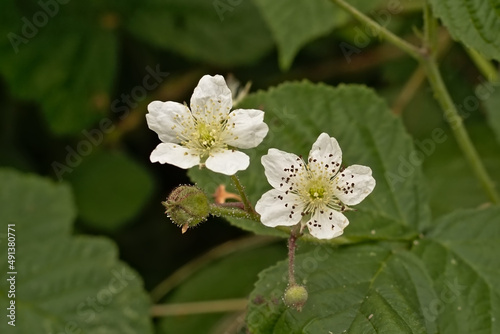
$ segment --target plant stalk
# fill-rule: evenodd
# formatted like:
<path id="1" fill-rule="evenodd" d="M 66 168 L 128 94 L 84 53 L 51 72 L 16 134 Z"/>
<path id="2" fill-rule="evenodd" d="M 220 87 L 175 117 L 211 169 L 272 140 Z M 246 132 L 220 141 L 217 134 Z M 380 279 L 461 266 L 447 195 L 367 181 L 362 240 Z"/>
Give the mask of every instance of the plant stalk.
<path id="1" fill-rule="evenodd" d="M 258 214 L 253 208 L 240 181 L 236 175 L 232 175 L 231 178 L 234 184 L 237 189 L 242 200 L 244 206 L 244 210 L 251 216 L 247 218 L 257 221 L 260 221 L 260 217 Z"/>
<path id="2" fill-rule="evenodd" d="M 217 300 L 207 301 L 191 302 L 175 304 L 165 304 L 153 305 L 151 311 L 152 316 L 156 317 L 179 316 L 197 314 L 220 313 L 241 311 L 245 310 L 248 304 L 248 300 L 243 298 L 241 299 L 237 299 Z"/>
<path id="3" fill-rule="evenodd" d="M 424 67 L 427 77 L 434 92 L 435 97 L 443 110 L 446 118 L 450 125 L 457 142 L 470 166 L 491 201 L 496 204 L 500 203 L 500 198 L 489 175 L 472 142 L 463 124 L 463 121 L 456 108 L 444 83 L 435 58 L 436 28 L 436 21 L 432 14 L 428 3 L 424 9 L 424 38 L 425 48 L 420 49 L 397 36 L 343 0 L 330 0 L 348 12 L 361 22 L 365 24 L 376 31 L 390 42 L 401 49 L 420 62 Z"/>
<path id="4" fill-rule="evenodd" d="M 365 24 L 370 28 L 376 31 L 377 35 L 381 35 L 390 42 L 409 54 L 409 55 L 418 60 L 421 58 L 421 50 L 412 44 L 404 40 L 376 22 L 345 1 L 343 0 L 329 0 L 339 6 L 348 12 L 361 22 Z"/>
<path id="5" fill-rule="evenodd" d="M 459 114 L 450 96 L 444 83 L 436 62 L 432 57 L 422 61 L 427 74 L 428 79 L 433 90 L 435 97 L 443 110 L 447 121 L 449 123 L 455 138 L 465 157 L 476 176 L 479 180 L 481 185 L 491 201 L 496 204 L 500 203 L 500 198 L 488 173 L 463 124 L 463 119 Z"/>
<path id="6" fill-rule="evenodd" d="M 216 216 L 229 217 L 227 216 L 238 218 L 244 218 L 253 220 L 253 216 L 244 209 L 242 203 L 235 203 L 232 205 L 227 205 L 228 204 L 232 204 L 234 203 L 225 203 L 226 205 L 218 204 L 210 204 L 210 214 Z"/>
<path id="7" fill-rule="evenodd" d="M 288 238 L 288 256 L 289 264 L 288 268 L 289 280 L 289 286 L 293 286 L 296 285 L 295 274 L 295 258 L 296 242 L 299 236 L 300 223 L 291 229 L 289 240 Z"/>
<path id="8" fill-rule="evenodd" d="M 489 82 L 495 82 L 499 81 L 499 73 L 497 68 L 493 65 L 491 61 L 488 60 L 483 56 L 475 50 L 467 47 L 464 47 L 471 59 L 474 63 L 481 74 L 486 77 Z"/>

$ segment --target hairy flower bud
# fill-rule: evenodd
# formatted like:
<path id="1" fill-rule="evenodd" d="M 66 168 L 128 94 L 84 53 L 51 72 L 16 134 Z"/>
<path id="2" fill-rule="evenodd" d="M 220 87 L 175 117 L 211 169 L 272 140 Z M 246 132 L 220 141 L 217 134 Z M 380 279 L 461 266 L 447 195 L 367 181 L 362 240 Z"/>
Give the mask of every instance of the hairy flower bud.
<path id="1" fill-rule="evenodd" d="M 285 292 L 284 297 L 284 301 L 287 306 L 295 308 L 299 312 L 301 311 L 308 298 L 308 293 L 305 287 L 301 285 L 293 285 L 289 286 Z"/>
<path id="2" fill-rule="evenodd" d="M 192 227 L 206 220 L 210 212 L 210 205 L 207 197 L 202 190 L 195 186 L 181 185 L 172 191 L 165 202 L 162 202 L 166 209 L 166 213 L 174 223 L 182 227 L 182 232 L 185 233 L 189 227 Z"/>

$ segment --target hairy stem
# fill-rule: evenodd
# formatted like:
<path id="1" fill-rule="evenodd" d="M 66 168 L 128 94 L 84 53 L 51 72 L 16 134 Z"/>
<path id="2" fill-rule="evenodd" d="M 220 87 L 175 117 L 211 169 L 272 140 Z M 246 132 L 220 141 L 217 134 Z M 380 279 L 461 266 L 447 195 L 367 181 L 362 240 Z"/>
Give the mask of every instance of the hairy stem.
<path id="1" fill-rule="evenodd" d="M 251 216 L 248 218 L 256 221 L 260 221 L 260 216 L 255 211 L 252 206 L 240 181 L 236 175 L 232 175 L 231 178 L 234 184 L 238 191 L 243 203 L 245 211 Z"/>
<path id="2" fill-rule="evenodd" d="M 252 219 L 253 221 L 253 216 L 245 210 L 242 203 L 231 203 L 231 205 L 226 205 L 230 203 L 225 203 L 224 205 L 220 204 L 210 204 L 210 214 L 216 216 L 241 218 Z"/>
<path id="3" fill-rule="evenodd" d="M 289 286 L 292 286 L 296 285 L 295 274 L 295 259 L 296 241 L 300 236 L 299 232 L 300 228 L 300 224 L 298 224 L 291 230 L 289 239 L 288 240 L 288 255 L 289 265 L 288 269 L 289 279 Z"/>

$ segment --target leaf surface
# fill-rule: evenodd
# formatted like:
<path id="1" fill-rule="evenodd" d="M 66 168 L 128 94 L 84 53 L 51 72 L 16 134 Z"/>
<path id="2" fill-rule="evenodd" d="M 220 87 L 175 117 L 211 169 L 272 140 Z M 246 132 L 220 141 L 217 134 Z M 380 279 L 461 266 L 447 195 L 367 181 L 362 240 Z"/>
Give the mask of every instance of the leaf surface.
<path id="1" fill-rule="evenodd" d="M 435 298 L 430 279 L 426 273 L 422 263 L 415 255 L 403 250 L 392 250 L 376 245 L 358 245 L 337 249 L 319 246 L 315 250 L 296 256 L 296 278 L 307 287 L 309 296 L 306 304 L 301 312 L 285 306 L 281 298 L 287 283 L 287 263 L 283 262 L 262 272 L 251 297 L 247 322 L 251 333 L 281 334 L 310 333 L 399 333 L 436 333 L 435 325 L 427 320 L 422 312 L 423 307 Z"/>
<path id="2" fill-rule="evenodd" d="M 467 46 L 475 49 L 489 58 L 500 60 L 500 37 L 497 32 L 500 31 L 500 0 L 431 0 L 430 2 L 436 16 L 440 18 L 448 29 L 453 38 L 463 43 Z"/>
<path id="3" fill-rule="evenodd" d="M 2 227 L 0 257 L 0 268 L 3 273 L 15 272 L 15 288 L 5 279 L 0 282 L 0 304 L 5 308 L 15 299 L 16 311 L 16 331 L 20 333 L 62 333 L 66 331 L 81 331 L 87 333 L 131 333 L 152 333 L 152 325 L 149 317 L 150 301 L 142 286 L 142 280 L 133 270 L 119 260 L 116 246 L 107 239 L 99 237 L 70 236 L 71 223 L 76 214 L 70 189 L 66 184 L 56 184 L 36 176 L 23 174 L 7 169 L 0 169 L 0 223 Z M 7 233 L 8 224 L 14 224 L 15 244 L 15 262 L 8 262 Z M 9 333 L 12 328 L 6 321 L 1 321 L 0 328 L 1 333 Z M 15 298 L 11 294 L 15 289 Z"/>

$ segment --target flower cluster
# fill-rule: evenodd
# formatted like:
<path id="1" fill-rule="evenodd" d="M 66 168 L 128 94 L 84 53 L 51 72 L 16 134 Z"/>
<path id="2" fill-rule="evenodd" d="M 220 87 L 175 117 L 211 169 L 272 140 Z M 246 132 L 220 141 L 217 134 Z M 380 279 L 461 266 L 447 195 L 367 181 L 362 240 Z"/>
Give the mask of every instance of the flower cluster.
<path id="1" fill-rule="evenodd" d="M 323 132 L 313 145 L 306 162 L 297 155 L 272 148 L 262 159 L 266 176 L 273 189 L 262 195 L 255 208 L 263 224 L 272 227 L 301 225 L 301 231 L 306 225 L 311 235 L 320 239 L 328 239 L 340 236 L 349 222 L 343 213 L 352 205 L 360 203 L 375 187 L 375 180 L 369 167 L 358 165 L 342 168 L 342 152 L 336 139 Z M 231 111 L 233 102 L 231 92 L 222 76 L 218 75 L 212 76 L 205 75 L 201 78 L 191 98 L 190 107 L 176 102 L 167 102 L 155 101 L 149 104 L 146 117 L 150 129 L 156 132 L 162 142 L 155 148 L 150 157 L 152 162 L 168 163 L 186 169 L 198 165 L 222 174 L 233 175 L 238 171 L 246 169 L 249 165 L 249 157 L 235 148 L 247 149 L 255 147 L 260 144 L 268 132 L 268 127 L 264 122 L 264 112 L 256 109 L 238 109 Z"/>
<path id="2" fill-rule="evenodd" d="M 186 169 L 198 165 L 205 166 L 212 171 L 228 175 L 234 175 L 237 171 L 246 169 L 249 164 L 249 156 L 234 149 L 237 148 L 247 149 L 255 147 L 261 143 L 268 131 L 268 126 L 263 122 L 264 112 L 256 109 L 237 109 L 231 112 L 232 104 L 232 95 L 223 77 L 219 75 L 212 76 L 206 75 L 201 78 L 190 100 L 191 110 L 185 105 L 175 102 L 152 101 L 148 106 L 149 112 L 146 116 L 149 128 L 156 132 L 161 142 L 152 153 L 150 158 L 152 162 L 168 163 Z"/>
<path id="3" fill-rule="evenodd" d="M 319 239 L 328 239 L 340 236 L 349 222 L 342 212 L 348 209 L 348 205 L 355 205 L 361 202 L 374 189 L 376 182 L 369 167 L 358 165 L 353 165 L 345 169 L 341 168 L 342 152 L 336 139 L 323 132 L 313 145 L 306 163 L 300 156 L 275 149 L 270 149 L 267 155 L 262 157 L 262 161 L 268 181 L 274 189 L 265 193 L 257 203 L 256 210 L 261 216 L 261 220 L 264 225 L 272 227 L 281 225 L 286 226 L 292 226 L 301 223 L 308 227 L 310 234 Z"/>

